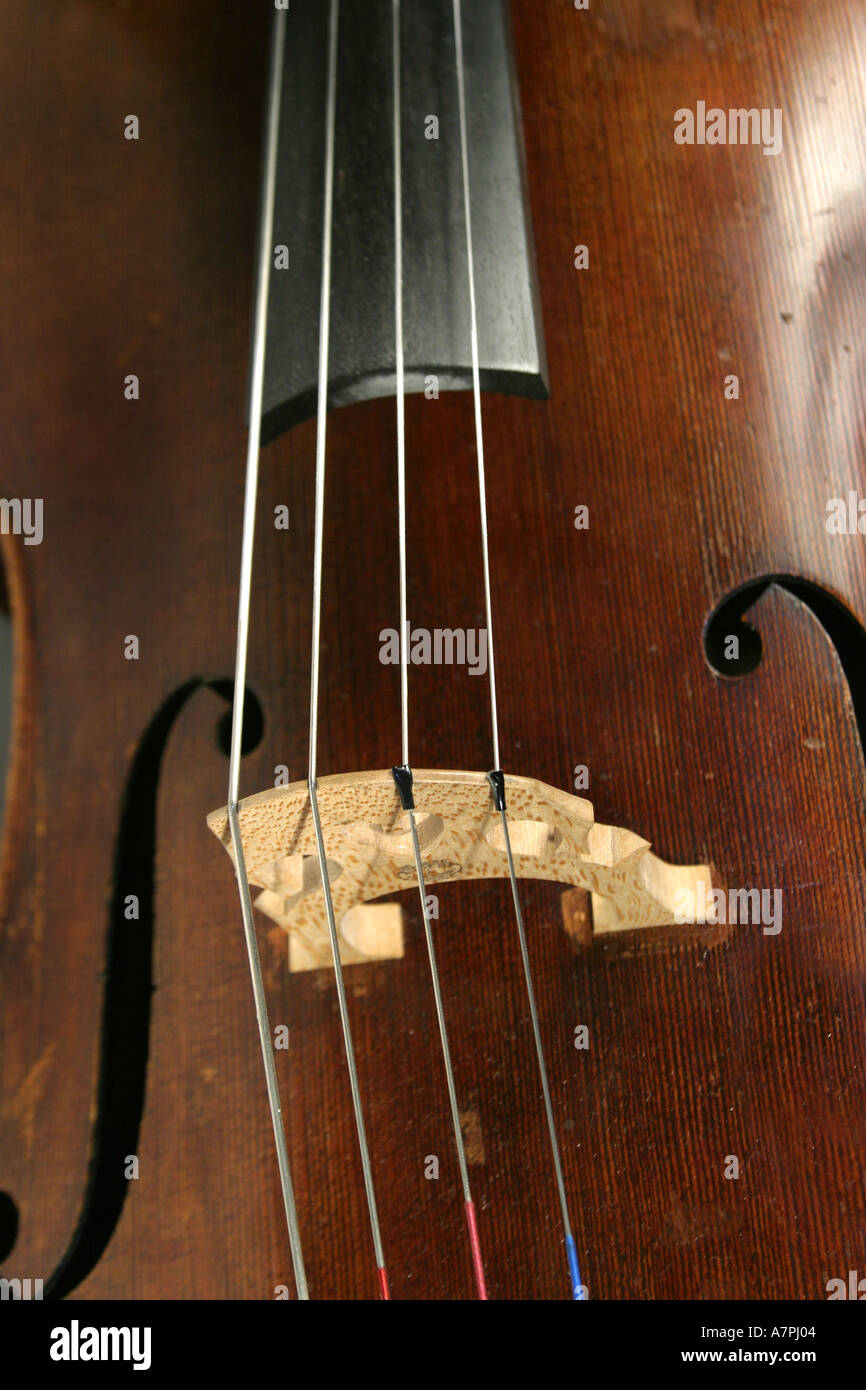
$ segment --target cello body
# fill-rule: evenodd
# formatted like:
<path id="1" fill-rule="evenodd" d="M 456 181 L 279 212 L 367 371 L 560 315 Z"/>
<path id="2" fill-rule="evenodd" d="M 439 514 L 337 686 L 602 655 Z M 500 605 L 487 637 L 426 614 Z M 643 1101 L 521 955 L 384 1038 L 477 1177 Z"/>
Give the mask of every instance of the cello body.
<path id="1" fill-rule="evenodd" d="M 510 5 L 550 398 L 484 393 L 484 421 L 503 766 L 570 792 L 583 766 L 597 819 L 633 829 L 669 862 L 707 864 L 726 895 L 759 889 L 774 919 L 594 935 L 559 884 L 527 880 L 523 902 L 572 1218 L 591 1299 L 819 1299 L 862 1258 L 864 1231 L 864 710 L 866 575 L 857 504 L 864 478 L 864 20 L 854 0 L 759 5 L 748 0 L 607 0 L 588 9 L 516 0 Z M 44 500 L 42 544 L 2 538 L 14 639 L 14 721 L 0 866 L 0 1248 L 3 1276 L 44 1279 L 48 1293 L 76 1298 L 269 1299 L 293 1285 L 235 891 L 204 817 L 224 801 L 246 431 L 244 417 L 269 6 L 158 3 L 129 9 L 76 0 L 61 12 L 23 6 L 4 15 L 1 84 L 15 137 L 3 165 L 5 334 L 0 389 L 4 495 Z M 507 883 L 494 879 L 438 885 L 436 940 L 491 1298 L 566 1298 L 552 1176 Z M 403 954 L 345 970 L 393 1298 L 471 1298 L 472 1290 L 419 905 L 402 894 Z M 389 768 L 400 759 L 396 669 L 379 661 L 380 631 L 397 625 L 395 411 L 388 395 L 333 409 L 328 424 L 320 773 Z M 288 969 L 285 932 L 258 918 L 271 1024 L 289 1030 L 277 1058 L 311 1297 L 373 1299 L 375 1282 L 332 972 Z M 243 795 L 304 775 L 307 736 L 315 421 L 302 420 L 262 451 Z M 408 397 L 410 608 L 419 628 L 479 629 L 484 617 L 470 396 Z M 491 752 L 483 685 L 455 666 L 412 666 L 413 758 L 419 767 L 488 770 Z M 676 142 L 674 112 L 697 105 L 782 110 L 783 148 Z M 855 530 L 827 529 L 839 498 Z M 128 113 L 140 117 L 139 139 L 123 138 Z"/>

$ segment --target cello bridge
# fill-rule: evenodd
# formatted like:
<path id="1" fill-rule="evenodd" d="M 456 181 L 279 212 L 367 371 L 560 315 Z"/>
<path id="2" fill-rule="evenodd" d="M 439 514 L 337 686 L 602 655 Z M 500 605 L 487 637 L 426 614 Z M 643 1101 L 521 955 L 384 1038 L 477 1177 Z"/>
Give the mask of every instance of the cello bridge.
<path id="1" fill-rule="evenodd" d="M 626 829 L 596 823 L 591 802 L 527 777 L 507 775 L 505 779 L 508 824 L 516 877 L 558 882 L 591 893 L 593 934 L 614 934 L 641 928 L 714 921 L 707 903 L 712 881 L 708 866 L 672 866 L 651 853 L 648 841 Z M 323 777 L 316 782 L 331 893 L 343 964 L 398 958 L 403 955 L 402 913 L 399 903 L 376 901 L 418 884 L 408 813 L 402 809 L 390 769 Z M 254 905 L 288 933 L 290 970 L 299 972 L 333 965 L 324 896 L 307 782 L 298 782 L 250 796 L 239 803 L 238 816 L 248 881 L 260 890 Z M 425 884 L 509 877 L 504 831 L 485 773 L 417 769 L 412 773 L 416 823 Z M 233 858 L 227 811 L 224 807 L 208 816 L 208 826 Z"/>

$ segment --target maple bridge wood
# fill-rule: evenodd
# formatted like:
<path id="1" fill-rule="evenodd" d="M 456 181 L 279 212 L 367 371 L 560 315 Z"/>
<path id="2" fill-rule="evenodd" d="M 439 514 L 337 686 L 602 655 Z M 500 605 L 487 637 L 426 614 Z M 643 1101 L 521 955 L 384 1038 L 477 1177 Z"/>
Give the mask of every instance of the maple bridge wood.
<path id="1" fill-rule="evenodd" d="M 648 843 L 629 830 L 596 823 L 591 803 L 521 775 L 505 777 L 510 837 L 518 877 L 556 881 L 591 892 L 594 932 L 616 932 L 696 920 L 707 906 L 694 897 L 711 880 L 708 866 L 672 866 L 652 854 Z M 342 960 L 347 964 L 402 955 L 402 924 L 392 905 L 358 911 L 359 905 L 417 884 L 407 812 L 402 811 L 390 770 L 325 777 L 317 789 Z M 238 810 L 249 881 L 263 889 L 254 904 L 289 933 L 291 969 L 327 968 L 332 959 L 307 783 L 298 782 L 244 799 Z M 501 819 L 492 802 L 489 782 L 483 773 L 417 770 L 412 783 L 426 885 L 457 880 L 508 877 L 508 868 Z M 226 808 L 210 814 L 208 824 L 233 858 Z M 678 911 L 684 893 L 692 897 L 691 911 Z"/>

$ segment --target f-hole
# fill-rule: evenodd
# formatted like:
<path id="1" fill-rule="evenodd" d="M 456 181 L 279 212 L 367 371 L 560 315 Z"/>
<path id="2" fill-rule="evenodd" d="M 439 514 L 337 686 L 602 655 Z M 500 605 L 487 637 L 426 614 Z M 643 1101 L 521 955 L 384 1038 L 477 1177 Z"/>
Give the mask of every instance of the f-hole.
<path id="1" fill-rule="evenodd" d="M 787 574 L 773 574 L 754 579 L 731 591 L 715 608 L 708 619 L 703 633 L 706 658 L 714 673 L 727 678 L 740 678 L 754 671 L 762 660 L 763 646 L 760 633 L 744 616 L 757 602 L 768 587 L 774 585 L 787 590 L 809 607 L 833 643 L 848 682 L 862 747 L 866 758 L 866 630 L 854 614 L 833 595 L 813 582 Z M 731 654 L 730 637 L 738 638 L 735 654 Z"/>
<path id="2" fill-rule="evenodd" d="M 13 681 L 13 626 L 7 586 L 5 556 L 0 550 L 0 837 L 3 833 L 7 790 L 11 756 Z M 19 1216 L 17 1206 L 9 1194 L 0 1191 L 0 1263 L 4 1260 L 13 1247 L 17 1238 Z"/>
<path id="3" fill-rule="evenodd" d="M 6 582 L 5 565 L 0 562 L 0 829 L 2 829 L 5 808 L 6 788 L 10 760 L 13 687 L 13 627 Z"/>
<path id="4" fill-rule="evenodd" d="M 136 1153 L 145 1098 L 150 1029 L 154 932 L 156 823 L 159 784 L 163 757 L 173 726 L 189 699 L 205 686 L 231 705 L 234 685 L 230 678 L 196 677 L 174 691 L 159 708 L 139 742 L 124 789 L 114 856 L 107 939 L 97 1107 L 90 1150 L 91 1162 L 79 1219 L 67 1249 L 44 1288 L 44 1298 L 63 1298 L 72 1292 L 96 1266 L 114 1233 L 130 1185 L 124 1174 L 124 1157 Z M 11 1194 L 0 1192 L 0 1261 L 11 1252 L 18 1236 L 19 1212 Z M 243 752 L 251 752 L 261 739 L 264 723 L 259 699 L 247 688 L 244 705 Z M 216 728 L 216 745 L 226 752 L 231 713 L 222 716 Z M 124 908 L 132 894 L 138 899 L 138 918 L 131 932 Z"/>

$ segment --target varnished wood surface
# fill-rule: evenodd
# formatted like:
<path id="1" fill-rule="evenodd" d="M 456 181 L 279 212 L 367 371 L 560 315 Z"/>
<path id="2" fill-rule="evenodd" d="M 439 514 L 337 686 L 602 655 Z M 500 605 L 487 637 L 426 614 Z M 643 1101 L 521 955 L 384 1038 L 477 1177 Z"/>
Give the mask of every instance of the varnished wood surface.
<path id="1" fill-rule="evenodd" d="M 752 676 L 720 681 L 703 658 L 702 626 L 735 586 L 768 573 L 807 577 L 866 617 L 863 537 L 827 536 L 826 500 L 864 489 L 864 14 L 854 0 L 569 5 L 520 3 L 513 13 L 552 400 L 484 400 L 503 766 L 570 790 L 575 764 L 587 763 L 597 818 L 634 828 L 671 862 L 711 862 L 721 884 L 783 889 L 783 929 L 775 938 L 747 925 L 711 951 L 688 936 L 645 951 L 621 942 L 578 947 L 563 931 L 558 888 L 526 884 L 524 900 L 572 1217 L 591 1298 L 824 1298 L 826 1282 L 863 1262 L 864 768 L 848 686 L 831 643 L 810 610 L 781 587 L 768 591 L 753 615 L 765 652 Z M 229 676 L 233 659 L 248 333 L 267 26 L 245 4 L 118 6 L 78 1 L 57 9 L 27 4 L 3 13 L 2 284 L 7 326 L 0 364 L 3 494 L 45 497 L 45 543 L 5 546 L 18 636 L 19 722 L 2 857 L 0 1185 L 20 1207 L 20 1230 L 3 1274 L 48 1278 L 73 1236 L 85 1185 L 95 1091 L 112 863 L 123 789 L 136 745 L 159 704 L 194 675 Z M 158 808 L 153 1016 L 139 1167 L 108 1249 L 75 1296 L 268 1298 L 291 1277 L 234 883 L 204 816 L 225 799 L 227 764 L 213 737 L 222 705 L 203 689 L 177 719 L 163 763 Z M 445 885 L 437 939 L 460 1098 L 479 1136 L 471 1171 L 492 1298 L 564 1297 L 568 1286 L 507 884 Z M 349 996 L 394 1297 L 470 1298 L 472 1286 L 421 925 L 408 894 L 406 956 L 349 973 Z M 320 772 L 389 767 L 400 756 L 397 671 L 378 662 L 379 632 L 397 621 L 394 409 L 386 400 L 335 413 L 330 422 Z M 372 1298 L 376 1287 L 332 979 L 287 973 L 283 932 L 259 922 L 272 1022 L 291 1028 L 291 1050 L 278 1055 L 312 1296 Z M 265 738 L 243 764 L 242 793 L 272 784 L 275 764 L 305 770 L 314 432 L 305 424 L 270 447 L 263 461 L 249 679 L 265 710 Z M 411 618 L 415 626 L 480 627 L 483 613 L 470 400 L 408 401 Z M 412 762 L 486 770 L 492 760 L 484 685 L 454 667 L 412 668 Z M 697 102 L 784 109 L 784 153 L 675 145 L 672 113 Z M 123 376 L 140 374 L 141 401 L 123 400 Z M 141 141 L 122 140 L 126 113 L 141 116 Z M 270 525 L 277 503 L 292 507 L 288 534 Z M 741 400 L 723 399 L 726 373 L 740 375 Z M 575 244 L 590 246 L 590 270 L 573 269 Z M 122 659 L 128 633 L 140 636 L 140 660 Z M 423 1178 L 428 1154 L 441 1159 L 439 1182 Z M 576 1025 L 590 1027 L 589 1051 L 574 1049 Z M 589 530 L 572 526 L 579 503 L 590 506 Z M 740 1179 L 723 1178 L 728 1154 L 740 1157 Z"/>

